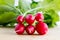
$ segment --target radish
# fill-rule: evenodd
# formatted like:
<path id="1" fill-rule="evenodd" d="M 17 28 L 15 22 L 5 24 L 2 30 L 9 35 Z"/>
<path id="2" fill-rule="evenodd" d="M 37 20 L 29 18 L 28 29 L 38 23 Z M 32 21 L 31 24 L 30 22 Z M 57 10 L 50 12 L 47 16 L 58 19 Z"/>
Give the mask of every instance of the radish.
<path id="1" fill-rule="evenodd" d="M 38 12 L 35 16 L 36 21 L 43 21 L 44 19 L 44 17 L 42 13 Z"/>
<path id="2" fill-rule="evenodd" d="M 24 17 L 21 15 L 19 15 L 16 20 L 17 20 L 18 23 L 20 23 L 24 22 Z"/>
<path id="3" fill-rule="evenodd" d="M 30 14 L 28 14 L 25 19 L 28 24 L 30 25 L 34 23 L 35 19 L 35 17 Z"/>
<path id="4" fill-rule="evenodd" d="M 23 34 L 24 32 L 25 27 L 24 26 L 23 24 L 17 24 L 15 27 L 15 32 L 18 34 Z"/>
<path id="5" fill-rule="evenodd" d="M 30 35 L 32 35 L 35 31 L 35 30 L 34 26 L 30 25 L 29 24 L 26 28 L 26 32 Z"/>
<path id="6" fill-rule="evenodd" d="M 47 33 L 48 31 L 48 25 L 47 24 L 43 22 L 39 22 L 36 26 L 36 31 L 41 35 L 43 35 Z"/>

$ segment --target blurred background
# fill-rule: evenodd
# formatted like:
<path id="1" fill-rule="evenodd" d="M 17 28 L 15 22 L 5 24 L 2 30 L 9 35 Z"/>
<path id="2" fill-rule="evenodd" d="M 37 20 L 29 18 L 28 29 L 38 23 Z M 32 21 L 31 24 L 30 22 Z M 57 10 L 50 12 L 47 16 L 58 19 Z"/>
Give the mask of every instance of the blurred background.
<path id="1" fill-rule="evenodd" d="M 4 1 L 0 0 L 0 26 L 2 26 L 6 27 L 6 26 L 10 27 L 14 27 L 15 26 L 17 22 L 16 23 L 16 18 L 19 14 L 20 16 L 22 12 L 22 14 L 27 13 L 28 14 L 29 13 L 33 15 L 34 15 L 38 12 L 42 12 L 44 16 L 45 17 L 44 22 L 48 24 L 49 28 L 52 27 L 56 27 L 54 26 L 60 25 L 60 20 L 59 22 L 60 18 L 60 0 L 55 1 L 57 0 L 2 0 Z"/>

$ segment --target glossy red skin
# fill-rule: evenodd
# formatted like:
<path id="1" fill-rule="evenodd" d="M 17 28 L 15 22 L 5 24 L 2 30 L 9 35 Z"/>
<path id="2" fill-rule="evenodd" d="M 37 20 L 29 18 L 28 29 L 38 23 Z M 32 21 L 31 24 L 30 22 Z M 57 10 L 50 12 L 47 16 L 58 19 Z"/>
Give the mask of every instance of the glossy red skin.
<path id="1" fill-rule="evenodd" d="M 34 23 L 35 19 L 35 17 L 30 14 L 28 14 L 25 19 L 28 24 L 30 25 Z"/>
<path id="2" fill-rule="evenodd" d="M 35 30 L 34 26 L 30 25 L 29 24 L 26 28 L 26 32 L 30 35 L 34 34 Z"/>
<path id="3" fill-rule="evenodd" d="M 18 23 L 20 23 L 24 22 L 24 17 L 21 15 L 19 15 L 16 20 L 17 20 Z"/>
<path id="4" fill-rule="evenodd" d="M 38 12 L 35 16 L 36 21 L 43 21 L 44 19 L 44 17 L 42 13 Z"/>
<path id="5" fill-rule="evenodd" d="M 17 24 L 15 27 L 15 32 L 18 34 L 23 34 L 24 32 L 25 27 L 24 26 L 23 24 Z"/>
<path id="6" fill-rule="evenodd" d="M 40 22 L 36 25 L 36 31 L 41 35 L 43 35 L 47 33 L 48 31 L 48 25 L 46 23 Z"/>

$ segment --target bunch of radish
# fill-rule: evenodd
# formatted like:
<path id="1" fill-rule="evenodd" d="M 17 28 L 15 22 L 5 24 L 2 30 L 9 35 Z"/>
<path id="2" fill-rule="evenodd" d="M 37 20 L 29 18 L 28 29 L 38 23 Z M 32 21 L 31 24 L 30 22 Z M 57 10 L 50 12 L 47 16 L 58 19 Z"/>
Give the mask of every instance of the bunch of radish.
<path id="1" fill-rule="evenodd" d="M 18 34 L 23 34 L 26 29 L 27 34 L 31 35 L 34 34 L 35 30 L 36 30 L 38 34 L 43 35 L 47 33 L 48 31 L 48 25 L 47 24 L 43 22 L 44 18 L 43 14 L 41 12 L 37 12 L 39 13 L 35 13 L 37 14 L 34 16 L 31 14 L 26 15 L 26 17 L 22 16 L 24 15 L 19 15 L 16 20 L 17 20 L 18 23 L 15 27 L 15 32 Z M 23 23 L 25 21 L 28 25 L 25 26 Z M 33 25 L 32 25 L 36 20 L 37 22 L 37 24 Z"/>

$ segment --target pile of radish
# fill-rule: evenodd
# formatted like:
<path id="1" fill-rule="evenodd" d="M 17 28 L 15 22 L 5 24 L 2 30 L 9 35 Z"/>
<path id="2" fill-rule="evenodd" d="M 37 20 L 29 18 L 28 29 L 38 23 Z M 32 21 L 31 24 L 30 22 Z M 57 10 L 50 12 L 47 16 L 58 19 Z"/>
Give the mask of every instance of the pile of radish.
<path id="1" fill-rule="evenodd" d="M 47 33 L 48 31 L 48 25 L 47 24 L 43 22 L 44 18 L 43 14 L 40 12 L 38 12 L 34 17 L 32 14 L 28 14 L 25 18 L 23 15 L 19 15 L 16 20 L 17 20 L 18 23 L 15 27 L 15 32 L 20 35 L 21 34 L 25 33 L 23 32 L 25 31 L 28 33 L 26 34 L 33 35 L 35 31 L 36 30 L 38 34 L 43 35 Z M 25 21 L 28 25 L 25 26 L 23 23 Z M 32 25 L 36 20 L 37 22 L 37 24 L 33 25 Z"/>

